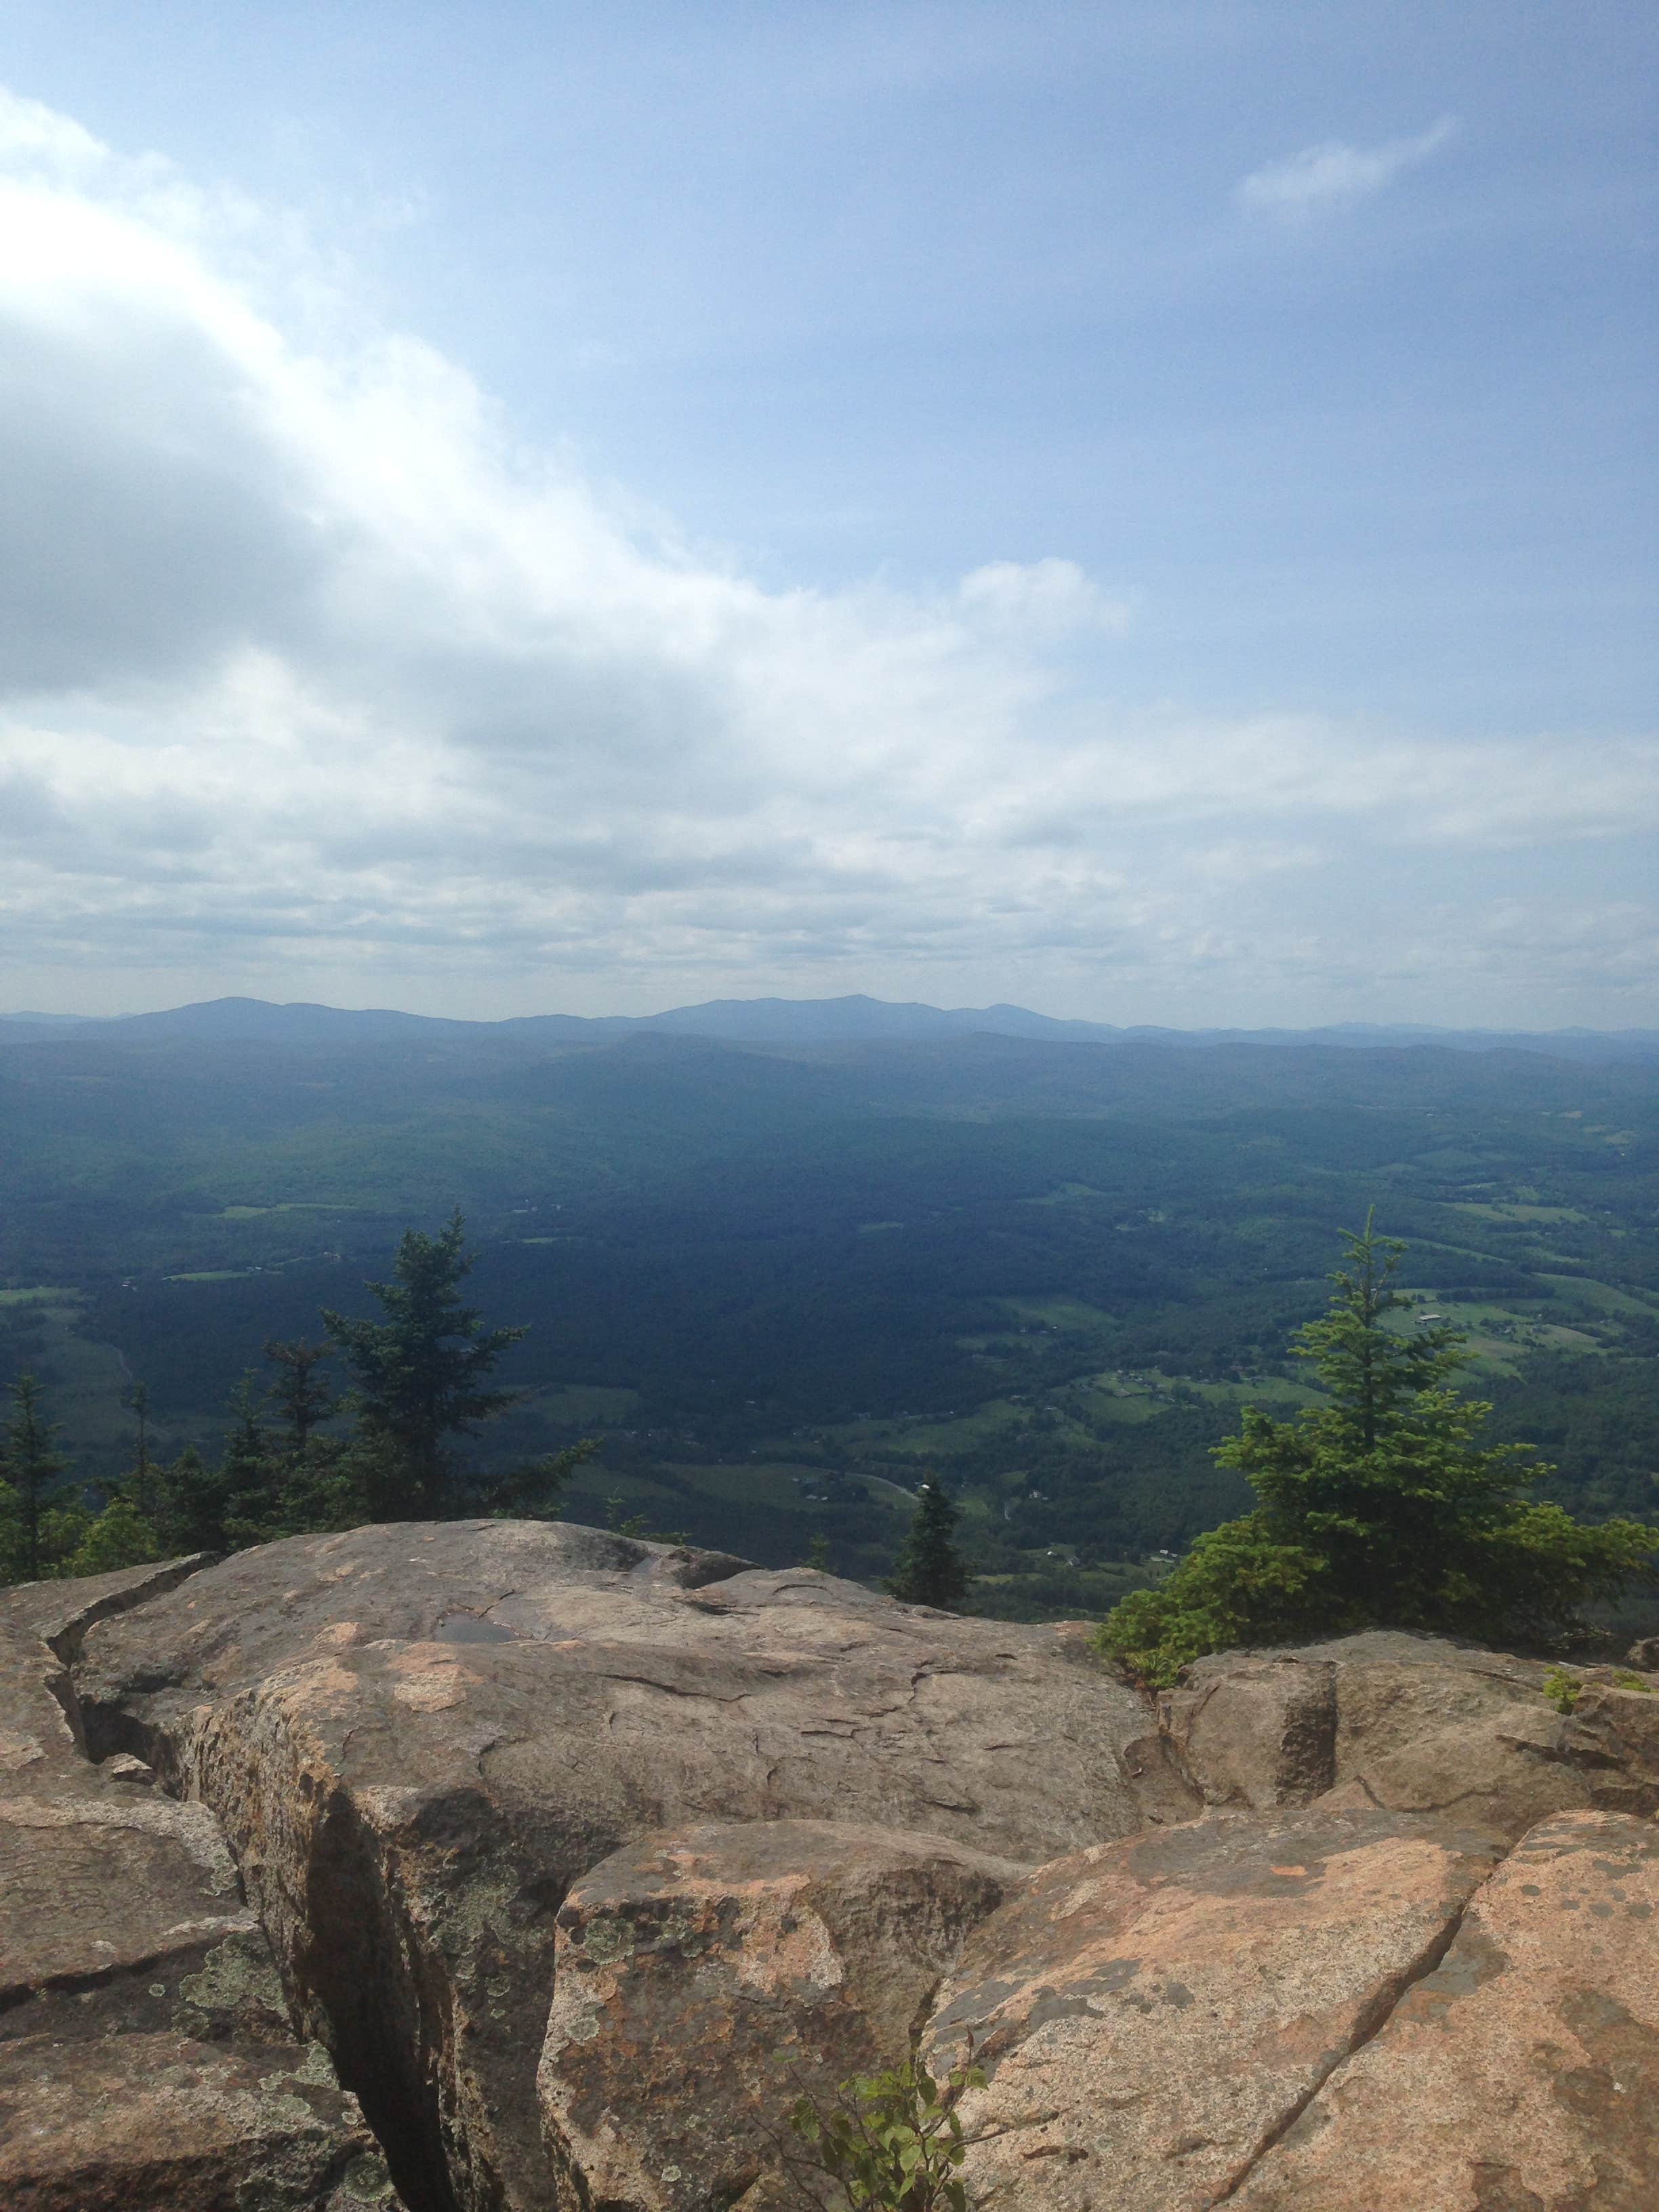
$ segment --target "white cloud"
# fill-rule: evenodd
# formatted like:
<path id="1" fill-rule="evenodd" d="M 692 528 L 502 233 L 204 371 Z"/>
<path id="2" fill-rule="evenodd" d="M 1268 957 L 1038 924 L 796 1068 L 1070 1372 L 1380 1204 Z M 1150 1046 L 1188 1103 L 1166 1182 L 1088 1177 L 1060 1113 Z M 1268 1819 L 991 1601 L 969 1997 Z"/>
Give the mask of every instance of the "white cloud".
<path id="1" fill-rule="evenodd" d="M 1129 625 L 1130 612 L 1127 604 L 1106 596 L 1074 562 L 1051 557 L 1024 564 L 1002 561 L 984 565 L 963 577 L 957 596 L 965 612 L 994 629 L 1031 636 L 1055 638 L 1086 631 L 1121 632 Z"/>
<path id="2" fill-rule="evenodd" d="M 937 592 L 769 591 L 622 509 L 550 455 L 521 451 L 467 375 L 428 347 L 362 317 L 339 271 L 289 222 L 194 190 L 159 160 L 119 161 L 61 117 L 14 101 L 0 115 L 0 931 L 18 1000 L 49 995 L 48 973 L 177 974 L 178 993 L 235 987 L 490 1009 L 664 1003 L 719 988 L 917 988 L 920 977 L 984 976 L 988 995 L 1043 995 L 1109 967 L 1177 993 L 1195 972 L 1297 972 L 1348 927 L 1351 845 L 1446 856 L 1659 823 L 1659 747 L 1644 740 L 1577 751 L 1533 735 L 1473 745 L 1291 717 L 1129 714 L 1097 690 L 1126 609 L 1066 558 L 992 562 Z"/>
<path id="3" fill-rule="evenodd" d="M 1291 157 L 1268 164 L 1245 177 L 1236 189 L 1238 202 L 1250 213 L 1296 220 L 1346 206 L 1379 193 L 1399 175 L 1428 160 L 1454 137 L 1457 126 L 1454 118 L 1443 117 L 1419 135 L 1365 149 L 1332 140 L 1307 148 Z"/>

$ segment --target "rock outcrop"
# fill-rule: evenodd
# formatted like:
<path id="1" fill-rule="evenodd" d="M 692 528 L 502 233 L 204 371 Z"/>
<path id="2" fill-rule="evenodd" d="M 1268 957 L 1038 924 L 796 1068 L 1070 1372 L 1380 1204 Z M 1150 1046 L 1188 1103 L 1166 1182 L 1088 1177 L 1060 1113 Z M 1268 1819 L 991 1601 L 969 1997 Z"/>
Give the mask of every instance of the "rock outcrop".
<path id="1" fill-rule="evenodd" d="M 1650 1820 L 1592 1812 L 1563 1814 L 1537 1826 L 1471 1901 L 1455 1941 L 1436 1971 L 1412 1985 L 1370 2042 L 1341 2066 L 1234 2201 L 1248 2212 L 1517 2212 L 1581 2206 L 1600 2212 L 1648 2212 L 1659 2198 L 1659 1984 L 1652 1928 L 1659 1898 L 1659 1833 Z"/>
<path id="2" fill-rule="evenodd" d="M 1314 1647 L 1201 1658 L 1160 1701 L 1162 1729 L 1190 1784 L 1208 1806 L 1262 1808 L 1308 1804 L 1437 1813 L 1489 1825 L 1512 1838 L 1554 1812 L 1595 1807 L 1650 1814 L 1659 1809 L 1659 1698 L 1630 1670 L 1596 1666 L 1572 1672 L 1576 1704 L 1564 1714 L 1546 1693 L 1551 1663 L 1464 1647 L 1438 1638 L 1370 1631 Z"/>
<path id="3" fill-rule="evenodd" d="M 209 1808 L 158 1793 L 149 1769 L 128 1754 L 95 1764 L 89 1755 L 70 1668 L 90 1626 L 164 1595 L 204 1561 L 0 1593 L 0 2203 L 16 2212 L 123 2212 L 153 2203 L 196 2212 L 257 2202 L 264 2212 L 387 2212 L 395 2201 L 379 2148 L 320 2048 L 294 2038 L 266 1936 L 243 1895 L 232 1856 Z"/>
<path id="4" fill-rule="evenodd" d="M 967 1620 L 897 1605 L 828 1577 L 562 1526 L 492 1522 L 373 1528 L 0 1597 L 1 2203 L 40 2211 L 252 2212 L 759 2212 L 780 2201 L 777 2146 L 792 2100 L 919 2051 L 938 2069 L 973 2042 L 988 2080 L 967 2098 L 969 2197 L 987 2212 L 1631 2212 L 1659 2203 L 1655 2109 L 1659 1679 L 1590 1667 L 1564 1686 L 1540 1663 L 1402 1635 L 1202 1661 L 1157 1704 L 1101 1670 L 1076 1632 Z"/>
<path id="5" fill-rule="evenodd" d="M 686 1823 L 832 1820 L 942 1837 L 1025 1865 L 1198 1806 L 1170 1767 L 1140 1699 L 1067 1653 L 1049 1632 L 907 1608 L 816 1572 L 763 1572 L 734 1559 L 556 1525 L 488 1522 L 369 1528 L 245 1552 L 88 1632 L 77 1681 L 97 1747 L 141 1758 L 220 1821 L 283 1975 L 293 2016 L 328 2047 L 392 2154 L 394 2175 L 416 2212 L 524 2212 L 549 2200 L 536 2075 L 554 1981 L 557 1913 L 571 1885 L 623 1845 Z"/>
<path id="6" fill-rule="evenodd" d="M 970 2033 L 988 2083 L 964 2103 L 964 2122 L 982 2135 L 964 2172 L 982 2203 L 1042 2202 L 1048 2212 L 1176 2212 L 1222 2200 L 1307 2105 L 1333 2069 L 1447 1951 L 1468 1901 L 1503 1856 L 1497 1838 L 1409 1817 L 1369 1811 L 1202 1821 L 1072 1855 L 1044 1869 L 971 1937 L 928 2031 L 935 2074 L 941 2074 Z"/>
<path id="7" fill-rule="evenodd" d="M 613 1855 L 575 1886 L 558 1917 L 554 1997 L 539 2075 L 542 2106 L 555 2164 L 589 2200 L 651 2212 L 689 2212 L 734 2202 L 772 2165 L 781 2106 L 802 2094 L 829 2102 L 843 2080 L 908 2061 L 942 1979 L 970 1930 L 1023 1881 L 1024 1869 L 937 1838 L 843 1823 L 785 1820 L 695 1827 Z"/>

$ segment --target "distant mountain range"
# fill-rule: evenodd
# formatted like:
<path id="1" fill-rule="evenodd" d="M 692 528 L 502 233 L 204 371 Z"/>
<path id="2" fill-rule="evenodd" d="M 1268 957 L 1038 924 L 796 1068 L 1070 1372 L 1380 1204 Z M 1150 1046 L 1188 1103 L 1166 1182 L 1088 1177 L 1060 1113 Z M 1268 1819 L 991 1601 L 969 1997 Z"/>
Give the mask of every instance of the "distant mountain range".
<path id="1" fill-rule="evenodd" d="M 392 1010 L 352 1010 L 233 996 L 127 1018 L 94 1018 L 27 1012 L 0 1017 L 0 1042 L 16 1043 L 95 1031 L 101 1042 L 187 1039 L 325 1046 L 490 1036 L 533 1044 L 600 1042 L 636 1033 L 655 1032 L 764 1046 L 810 1048 L 884 1042 L 914 1043 L 980 1034 L 1064 1044 L 1156 1044 L 1188 1048 L 1230 1044 L 1375 1049 L 1430 1046 L 1466 1052 L 1520 1050 L 1587 1062 L 1659 1062 L 1659 1030 L 1599 1032 L 1583 1028 L 1531 1032 L 1348 1023 L 1310 1029 L 1176 1029 L 1150 1025 L 1123 1026 L 1053 1018 L 1014 1006 L 948 1009 L 855 995 L 827 1000 L 721 1000 L 641 1017 L 538 1015 L 489 1023 L 427 1017 Z"/>

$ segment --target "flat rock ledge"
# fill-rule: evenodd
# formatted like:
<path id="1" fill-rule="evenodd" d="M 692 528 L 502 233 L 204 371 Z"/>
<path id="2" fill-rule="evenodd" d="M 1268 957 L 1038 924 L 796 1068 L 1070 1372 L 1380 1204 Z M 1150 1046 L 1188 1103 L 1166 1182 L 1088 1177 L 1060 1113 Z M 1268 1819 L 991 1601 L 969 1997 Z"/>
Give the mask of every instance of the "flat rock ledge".
<path id="1" fill-rule="evenodd" d="M 792 2102 L 919 2051 L 936 2069 L 973 2045 L 988 2079 L 968 2097 L 969 2200 L 988 2212 L 1609 2212 L 1659 2206 L 1658 1676 L 1585 1668 L 1563 1713 L 1538 1662 L 1394 1634 L 1202 1661 L 1156 1702 L 1096 1666 L 1077 1628 L 1021 1627 L 902 1607 L 828 1577 L 564 1526 L 495 1522 L 375 1528 L 0 1595 L 0 2199 L 33 2212 L 763 2212 L 801 2197 L 779 2160 Z"/>

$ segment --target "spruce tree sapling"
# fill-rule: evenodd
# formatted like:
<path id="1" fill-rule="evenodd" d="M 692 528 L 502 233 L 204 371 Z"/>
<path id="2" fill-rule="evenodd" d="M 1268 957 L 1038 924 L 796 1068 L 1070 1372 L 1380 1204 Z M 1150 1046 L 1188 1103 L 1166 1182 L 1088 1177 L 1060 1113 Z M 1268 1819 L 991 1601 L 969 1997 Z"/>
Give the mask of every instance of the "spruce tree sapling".
<path id="1" fill-rule="evenodd" d="M 891 1576 L 883 1585 L 891 1595 L 903 1602 L 922 1604 L 945 1610 L 959 1609 L 966 1597 L 969 1577 L 953 1539 L 960 1512 L 931 1471 L 923 1480 L 917 1492 L 918 1503 Z"/>
<path id="2" fill-rule="evenodd" d="M 286 1427 L 288 1449 L 294 1459 L 304 1460 L 313 1432 L 333 1411 L 335 1396 L 318 1370 L 331 1358 L 332 1348 L 327 1342 L 313 1344 L 303 1338 L 295 1340 L 268 1340 L 263 1354 L 276 1370 L 266 1395 Z"/>
<path id="3" fill-rule="evenodd" d="M 3 1459 L 0 1466 L 12 1495 L 7 1502 L 14 1528 L 12 1570 L 16 1579 L 36 1580 L 53 1565 L 51 1522 L 53 1493 L 70 1462 L 54 1448 L 62 1425 L 47 1420 L 37 1377 L 24 1372 L 11 1385 L 12 1410 L 6 1426 Z"/>
<path id="4" fill-rule="evenodd" d="M 1101 1626 L 1100 1644 L 1151 1683 L 1167 1683 L 1190 1658 L 1243 1644 L 1267 1644 L 1379 1626 L 1549 1646 L 1582 1632 L 1584 1605 L 1617 1595 L 1659 1553 L 1659 1530 L 1627 1519 L 1581 1525 L 1553 1504 L 1528 1502 L 1519 1494 L 1547 1475 L 1524 1445 L 1480 1446 L 1476 1436 L 1491 1407 L 1449 1387 L 1462 1360 L 1462 1334 L 1443 1324 L 1389 1328 L 1387 1317 L 1410 1306 L 1393 1284 L 1404 1246 L 1376 1235 L 1370 1216 L 1363 1231 L 1346 1237 L 1348 1264 L 1336 1272 L 1327 1314 L 1302 1328 L 1294 1351 L 1315 1366 L 1327 1398 L 1288 1423 L 1247 1406 L 1239 1434 L 1216 1449 L 1217 1461 L 1244 1474 L 1260 1502 L 1251 1514 L 1203 1534 L 1165 1582 L 1126 1598 Z"/>
<path id="5" fill-rule="evenodd" d="M 386 1317 L 380 1322 L 356 1320 L 325 1309 L 322 1322 L 354 1379 L 351 1401 L 364 1454 L 366 1503 L 373 1517 L 436 1518 L 445 1509 L 453 1479 L 446 1442 L 517 1403 L 522 1393 L 489 1388 L 489 1380 L 504 1352 L 528 1332 L 522 1327 L 484 1328 L 480 1311 L 463 1304 L 459 1289 L 473 1264 L 465 1248 L 463 1219 L 459 1209 L 435 1237 L 409 1229 L 400 1241 L 390 1281 L 368 1284 Z"/>

